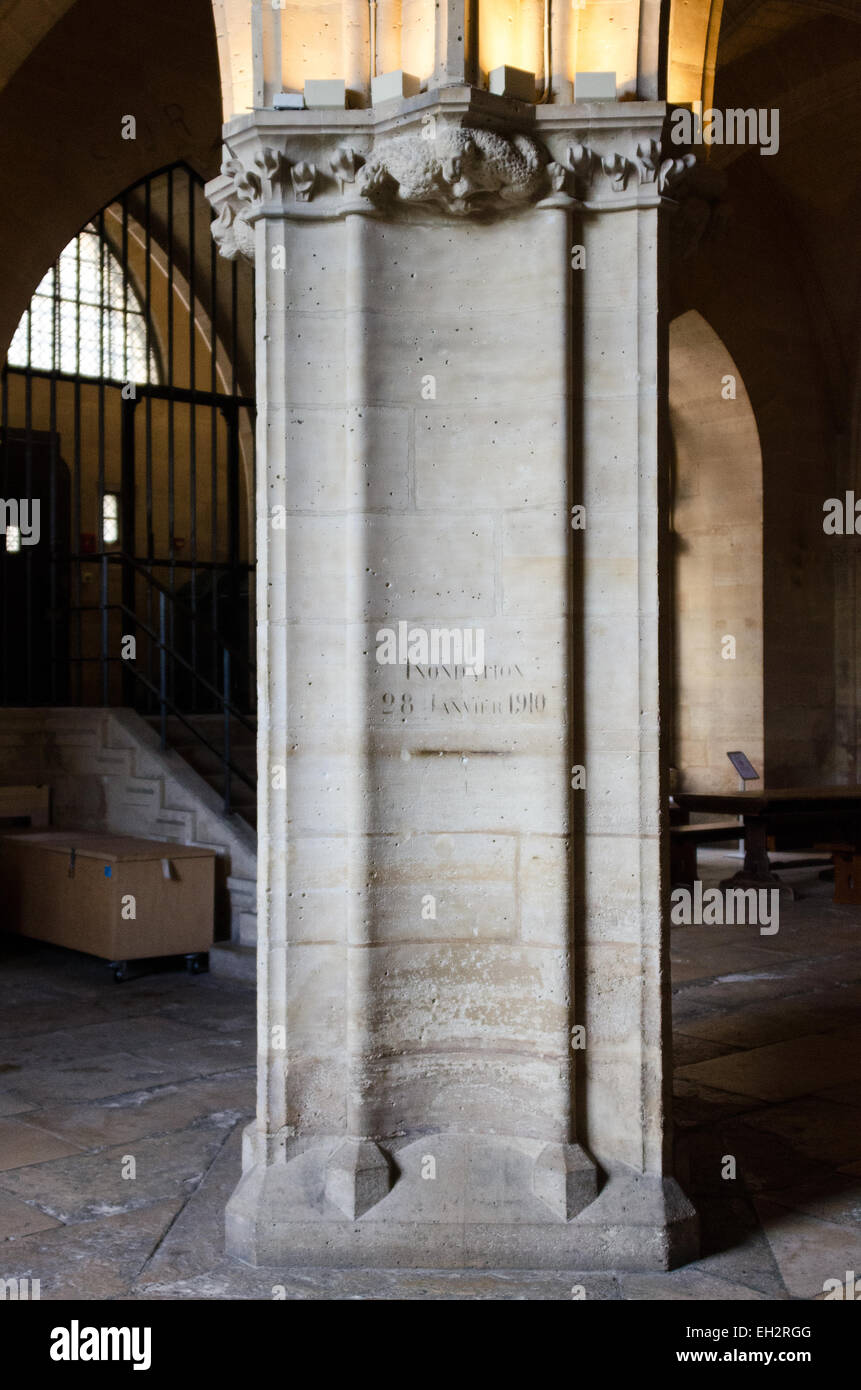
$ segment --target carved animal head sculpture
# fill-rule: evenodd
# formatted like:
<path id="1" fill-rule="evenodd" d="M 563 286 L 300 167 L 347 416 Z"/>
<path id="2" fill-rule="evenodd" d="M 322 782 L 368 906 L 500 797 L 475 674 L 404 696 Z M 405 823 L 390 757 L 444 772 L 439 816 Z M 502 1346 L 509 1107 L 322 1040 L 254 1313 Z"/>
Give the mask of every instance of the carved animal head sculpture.
<path id="1" fill-rule="evenodd" d="M 464 215 L 493 205 L 495 198 L 507 204 L 527 201 L 544 190 L 547 180 L 546 157 L 535 143 L 520 134 L 507 139 L 488 131 L 439 126 L 433 140 L 409 135 L 395 137 L 380 144 L 357 175 L 357 184 L 362 195 L 376 202 L 435 203 L 454 215 Z"/>

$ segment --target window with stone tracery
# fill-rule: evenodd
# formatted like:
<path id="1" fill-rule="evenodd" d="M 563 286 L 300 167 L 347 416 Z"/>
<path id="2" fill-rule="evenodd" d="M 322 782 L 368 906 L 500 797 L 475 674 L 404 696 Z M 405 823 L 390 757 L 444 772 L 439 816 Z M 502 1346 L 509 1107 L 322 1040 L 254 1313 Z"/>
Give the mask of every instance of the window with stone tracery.
<path id="1" fill-rule="evenodd" d="M 45 274 L 16 330 L 8 354 L 8 364 L 37 371 L 56 372 L 99 379 L 157 384 L 160 378 L 156 356 L 147 339 L 147 321 L 137 292 L 111 247 L 91 223 L 62 252 L 56 264 Z"/>

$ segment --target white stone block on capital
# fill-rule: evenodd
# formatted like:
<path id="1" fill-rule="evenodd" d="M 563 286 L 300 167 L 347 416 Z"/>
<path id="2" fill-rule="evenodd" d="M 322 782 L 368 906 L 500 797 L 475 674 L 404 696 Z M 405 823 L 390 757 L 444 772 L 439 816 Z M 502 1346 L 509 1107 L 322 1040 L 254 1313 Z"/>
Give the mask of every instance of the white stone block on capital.
<path id="1" fill-rule="evenodd" d="M 590 72 L 576 72 L 575 77 L 575 102 L 586 101 L 616 101 L 616 73 L 607 71 L 592 71 Z"/>
<path id="2" fill-rule="evenodd" d="M 411 97 L 417 95 L 421 88 L 421 81 L 418 77 L 400 70 L 396 70 L 371 78 L 372 101 L 374 107 L 384 102 Z"/>
<path id="3" fill-rule="evenodd" d="M 322 108 L 338 108 L 343 109 L 346 105 L 346 85 L 344 80 L 332 79 L 306 79 L 304 86 L 304 95 L 305 105 L 307 109 Z"/>
<path id="4" fill-rule="evenodd" d="M 491 93 L 516 99 L 529 103 L 534 103 L 536 95 L 536 80 L 535 73 L 509 66 L 503 65 L 492 70 L 488 75 L 488 89 Z"/>

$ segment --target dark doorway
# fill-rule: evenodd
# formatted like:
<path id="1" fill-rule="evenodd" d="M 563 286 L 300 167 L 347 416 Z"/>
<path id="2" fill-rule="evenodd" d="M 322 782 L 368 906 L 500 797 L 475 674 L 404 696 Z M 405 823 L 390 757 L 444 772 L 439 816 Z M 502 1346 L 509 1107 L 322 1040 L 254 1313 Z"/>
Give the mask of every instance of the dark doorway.
<path id="1" fill-rule="evenodd" d="M 67 702 L 69 690 L 68 607 L 69 468 L 60 455 L 60 441 L 57 433 L 4 428 L 0 433 L 0 526 L 0 649 L 3 654 L 0 684 L 3 705 L 61 704 Z"/>

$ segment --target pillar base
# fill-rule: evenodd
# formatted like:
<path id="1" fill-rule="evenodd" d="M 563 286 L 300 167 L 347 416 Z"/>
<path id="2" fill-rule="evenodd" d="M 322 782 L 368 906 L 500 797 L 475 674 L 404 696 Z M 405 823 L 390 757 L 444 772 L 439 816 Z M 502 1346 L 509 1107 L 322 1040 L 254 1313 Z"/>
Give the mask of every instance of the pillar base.
<path id="1" fill-rule="evenodd" d="M 698 1217 L 674 1180 L 648 1177 L 625 1170 L 614 1173 L 597 1196 L 597 1169 L 581 1147 L 494 1135 L 438 1134 L 386 1146 L 394 1176 L 392 1189 L 354 1221 L 330 1200 L 332 1164 L 340 1164 L 344 1140 L 315 1141 L 282 1163 L 252 1162 L 227 1206 L 227 1252 L 249 1264 L 268 1267 L 518 1269 L 674 1268 L 698 1255 Z"/>

